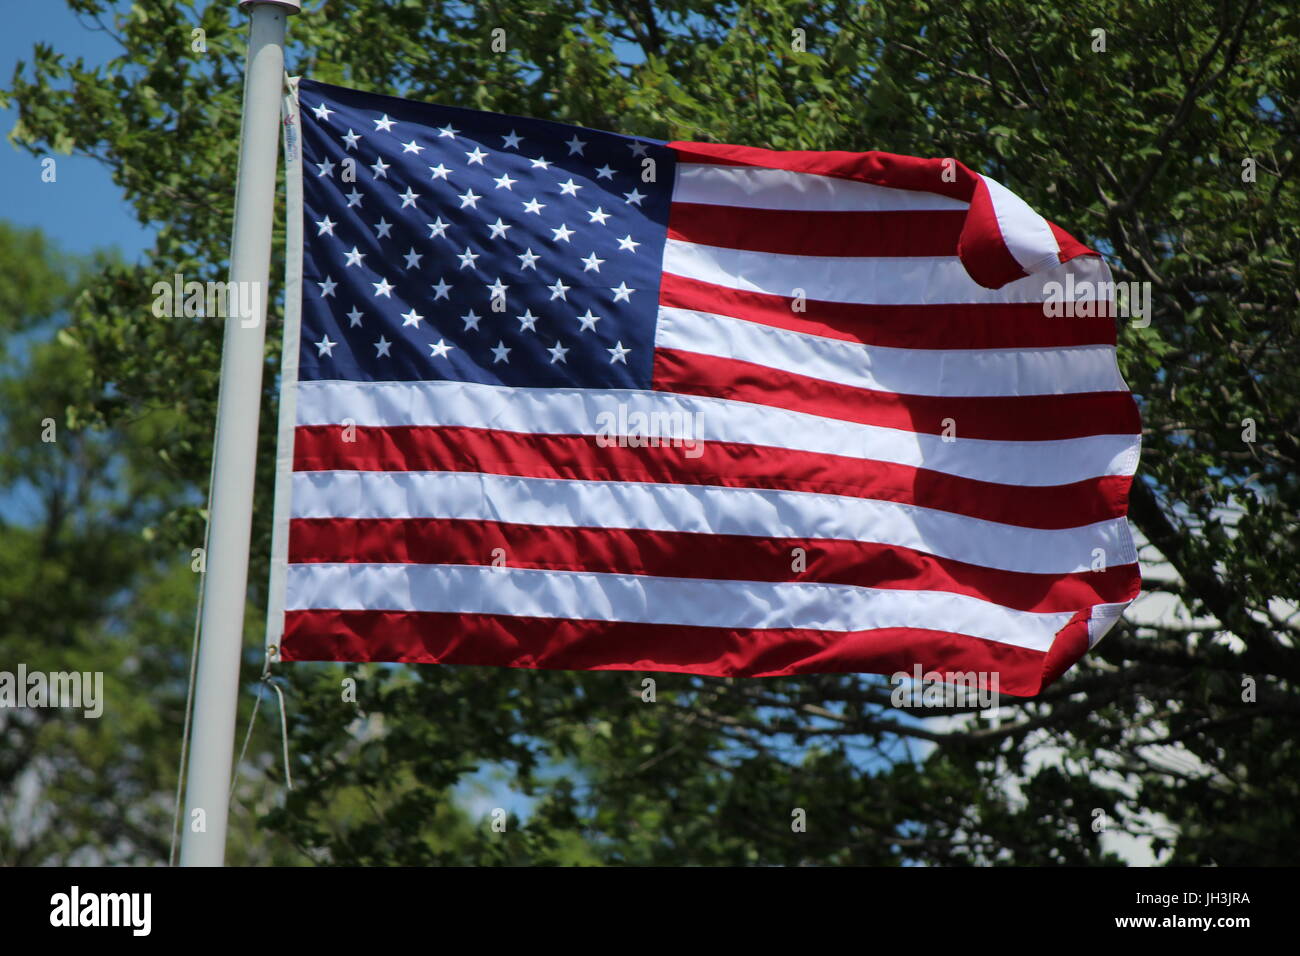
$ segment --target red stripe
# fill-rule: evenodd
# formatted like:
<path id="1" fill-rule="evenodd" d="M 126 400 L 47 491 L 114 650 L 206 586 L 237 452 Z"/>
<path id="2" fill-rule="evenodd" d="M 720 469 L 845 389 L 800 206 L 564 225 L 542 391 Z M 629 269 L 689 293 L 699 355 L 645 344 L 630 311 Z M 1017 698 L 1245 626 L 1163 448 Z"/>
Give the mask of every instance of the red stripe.
<path id="1" fill-rule="evenodd" d="M 1059 258 L 1061 262 L 1066 262 L 1078 256 L 1091 255 L 1097 254 L 1081 243 L 1068 233 L 1055 224 L 1049 221 L 1048 225 L 1054 236 L 1060 249 Z"/>
<path id="2" fill-rule="evenodd" d="M 841 151 L 785 151 L 733 145 L 675 141 L 666 145 L 675 150 L 678 162 L 768 168 L 847 179 L 891 188 L 934 193 L 969 202 L 981 178 L 964 165 L 951 159 L 929 159 L 877 151 L 860 153 Z"/>
<path id="3" fill-rule="evenodd" d="M 878 346 L 927 349 L 1054 348 L 1093 344 L 1116 345 L 1115 324 L 1109 317 L 1048 318 L 1041 303 L 936 305 L 873 305 L 805 300 L 798 303 L 791 297 L 737 290 L 665 273 L 660 284 L 660 304 L 735 317 L 775 327 Z"/>
<path id="4" fill-rule="evenodd" d="M 883 211 L 817 211 L 733 208 L 728 206 L 673 202 L 667 238 L 710 246 L 780 254 L 832 257 L 949 257 L 957 255 L 958 241 L 967 216 L 965 210 Z"/>
<path id="5" fill-rule="evenodd" d="M 373 563 L 489 565 L 495 561 L 510 567 L 707 579 L 739 573 L 745 580 L 775 582 L 804 581 L 891 589 L 941 591 L 967 595 L 1026 612 L 1064 612 L 1100 603 L 1117 603 L 1135 598 L 1140 582 L 1136 565 L 1117 566 L 1101 571 L 1059 575 L 1004 571 L 938 557 L 907 548 L 854 541 L 688 533 L 629 529 L 545 526 L 462 519 L 370 519 L 322 518 L 291 520 L 289 563 Z M 800 552 L 807 565 L 797 572 L 792 569 Z"/>
<path id="6" fill-rule="evenodd" d="M 1032 697 L 1043 687 L 1047 662 L 1079 651 L 1077 638 L 1058 655 L 1055 645 L 1049 654 L 948 632 L 900 628 L 844 633 L 809 630 L 749 630 L 429 612 L 309 610 L 287 612 L 280 652 L 284 660 L 395 662 L 574 670 L 646 670 L 729 677 L 757 677 L 842 672 L 911 673 L 917 663 L 924 671 L 998 673 L 1001 692 Z"/>
<path id="7" fill-rule="evenodd" d="M 721 398 L 789 409 L 835 419 L 932 435 L 949 434 L 961 438 L 1007 441 L 1049 441 L 1100 435 L 1139 434 L 1141 424 L 1132 394 L 1120 391 L 1049 395 L 974 397 L 917 396 L 878 391 L 827 381 L 737 359 L 731 359 L 660 347 L 655 352 L 653 383 L 657 390 Z"/>
<path id="8" fill-rule="evenodd" d="M 1007 246 L 1001 231 L 995 208 L 985 181 L 980 177 L 976 184 L 967 219 L 958 246 L 958 253 L 967 272 L 975 282 L 987 288 L 996 289 L 1027 274 Z"/>
<path id="9" fill-rule="evenodd" d="M 898 464 L 738 443 L 704 442 L 700 457 L 690 458 L 683 447 L 601 447 L 593 436 L 531 434 L 472 428 L 429 426 L 362 427 L 328 425 L 297 427 L 293 462 L 296 471 L 393 471 L 422 470 L 483 473 L 557 479 L 698 484 L 835 494 L 917 505 L 1017 526 L 1050 529 L 1077 527 L 1124 515 L 1130 478 L 1111 476 L 1066 485 L 1037 487 L 996 484 Z"/>
<path id="10" fill-rule="evenodd" d="M 890 188 L 935 193 L 970 203 L 957 251 L 971 279 L 988 288 L 997 288 L 1026 275 L 1004 241 L 988 189 L 982 177 L 954 159 L 928 159 L 881 152 L 856 153 L 837 151 L 781 151 L 733 145 L 674 142 L 667 144 L 676 151 L 679 162 L 771 168 L 841 178 Z M 1059 234 L 1057 238 L 1062 262 L 1079 254 L 1095 254 L 1090 250 L 1079 251 L 1080 245 L 1065 233 L 1070 242 L 1063 243 Z"/>
<path id="11" fill-rule="evenodd" d="M 1044 662 L 1042 677 L 1042 686 L 1047 686 L 1056 680 L 1089 650 L 1089 624 L 1092 608 L 1084 608 L 1078 612 L 1056 636 Z M 1136 590 L 1131 597 L 1136 597 Z"/>

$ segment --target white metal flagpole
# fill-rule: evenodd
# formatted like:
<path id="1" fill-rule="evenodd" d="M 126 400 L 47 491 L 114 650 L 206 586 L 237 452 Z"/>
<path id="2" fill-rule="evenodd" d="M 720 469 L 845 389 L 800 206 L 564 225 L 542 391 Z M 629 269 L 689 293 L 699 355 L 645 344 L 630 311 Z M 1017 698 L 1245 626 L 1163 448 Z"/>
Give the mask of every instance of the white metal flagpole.
<path id="1" fill-rule="evenodd" d="M 251 314 L 226 317 L 221 368 L 198 661 L 180 862 L 182 866 L 221 866 L 224 861 L 246 595 L 265 335 L 266 300 L 271 252 L 287 15 L 300 12 L 300 0 L 241 0 L 240 7 L 250 12 L 250 21 L 230 269 L 231 291 L 226 300 L 252 304 Z"/>

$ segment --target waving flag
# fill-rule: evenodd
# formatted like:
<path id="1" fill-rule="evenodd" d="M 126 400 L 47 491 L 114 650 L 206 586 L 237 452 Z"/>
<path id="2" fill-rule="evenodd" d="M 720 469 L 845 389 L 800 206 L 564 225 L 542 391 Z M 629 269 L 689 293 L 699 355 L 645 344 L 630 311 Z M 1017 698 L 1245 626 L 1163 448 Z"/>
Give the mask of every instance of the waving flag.
<path id="1" fill-rule="evenodd" d="M 303 80 L 287 106 L 290 256 L 269 641 L 277 659 L 429 662 L 569 669 L 640 669 L 729 676 L 928 670 L 995 672 L 1007 692 L 1033 695 L 1087 652 L 1137 594 L 1140 576 L 1124 513 L 1140 446 L 1137 408 L 1117 369 L 1106 264 L 999 184 L 953 161 L 878 153 L 798 152 L 655 140 L 379 96 Z M 1065 288 L 1071 317 L 1050 317 L 1044 302 Z"/>

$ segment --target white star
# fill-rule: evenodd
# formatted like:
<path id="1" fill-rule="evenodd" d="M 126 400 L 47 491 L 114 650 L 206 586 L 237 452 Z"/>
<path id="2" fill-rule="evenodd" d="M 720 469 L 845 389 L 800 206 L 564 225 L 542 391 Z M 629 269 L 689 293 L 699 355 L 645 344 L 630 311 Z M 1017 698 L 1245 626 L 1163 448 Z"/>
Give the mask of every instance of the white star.
<path id="1" fill-rule="evenodd" d="M 631 350 L 622 346 L 620 341 L 616 342 L 616 347 L 606 349 L 611 355 L 611 364 L 620 362 L 626 365 L 626 357 Z"/>
<path id="2" fill-rule="evenodd" d="M 392 343 L 388 341 L 382 334 L 380 338 L 374 345 L 377 351 L 377 357 L 386 356 L 390 357 L 390 350 Z"/>
<path id="3" fill-rule="evenodd" d="M 381 281 L 377 283 L 371 283 L 375 289 L 374 297 L 382 296 L 391 298 L 391 292 L 394 287 L 387 282 L 386 278 L 381 278 Z"/>
<path id="4" fill-rule="evenodd" d="M 392 224 L 387 223 L 385 219 L 382 217 L 375 225 L 376 232 L 378 238 L 388 238 L 391 231 Z"/>
<path id="5" fill-rule="evenodd" d="M 531 248 L 528 248 L 525 253 L 517 256 L 521 261 L 521 271 L 529 269 L 535 269 L 535 262 L 541 258 L 540 256 L 532 253 Z"/>
<path id="6" fill-rule="evenodd" d="M 562 223 L 560 227 L 555 229 L 551 229 L 555 240 L 569 242 L 573 231 L 568 228 L 567 225 Z"/>
<path id="7" fill-rule="evenodd" d="M 517 135 L 513 128 L 508 135 L 503 136 L 504 144 L 503 148 L 513 148 L 517 149 L 519 144 L 523 138 Z"/>
<path id="8" fill-rule="evenodd" d="M 529 308 L 523 315 L 515 316 L 521 324 L 521 332 L 525 330 L 535 331 L 535 324 L 538 317 L 534 316 Z"/>
<path id="9" fill-rule="evenodd" d="M 348 133 L 342 137 L 342 138 L 346 144 L 346 149 L 354 149 L 360 138 L 350 127 Z"/>
<path id="10" fill-rule="evenodd" d="M 354 304 L 353 309 L 346 314 L 350 321 L 350 327 L 360 327 L 363 314 Z"/>
<path id="11" fill-rule="evenodd" d="M 318 236 L 323 235 L 327 233 L 333 236 L 333 227 L 338 224 L 334 222 L 327 216 L 322 220 L 315 222 L 319 229 Z"/>
<path id="12" fill-rule="evenodd" d="M 539 157 L 540 158 L 528 160 L 531 164 L 532 168 L 548 169 L 551 164 L 543 158 Z"/>
<path id="13" fill-rule="evenodd" d="M 472 308 L 467 314 L 461 317 L 462 320 L 465 324 L 465 331 L 473 330 L 478 331 L 478 325 L 482 317 L 477 314 Z"/>
<path id="14" fill-rule="evenodd" d="M 630 302 L 630 295 L 637 290 L 628 288 L 625 282 L 621 282 L 619 287 L 609 289 L 615 293 L 614 302 L 616 303 L 622 301 Z"/>
<path id="15" fill-rule="evenodd" d="M 551 355 L 551 365 L 558 361 L 562 363 L 567 364 L 566 356 L 569 349 L 561 346 L 560 342 L 557 340 L 555 346 L 547 350 Z"/>
<path id="16" fill-rule="evenodd" d="M 494 356 L 493 365 L 499 362 L 503 362 L 509 363 L 508 354 L 512 349 L 504 346 L 504 342 L 499 340 L 498 346 L 491 349 Z"/>
<path id="17" fill-rule="evenodd" d="M 595 324 L 601 317 L 594 315 L 589 308 L 584 315 L 577 317 L 580 323 L 580 331 L 587 330 L 595 332 Z"/>
<path id="18" fill-rule="evenodd" d="M 423 258 L 423 254 L 416 253 L 412 246 L 404 257 L 407 269 L 418 268 L 420 260 Z"/>
<path id="19" fill-rule="evenodd" d="M 387 114 L 383 114 L 381 119 L 372 121 L 376 124 L 376 131 L 390 131 L 395 122 L 387 118 Z"/>
<path id="20" fill-rule="evenodd" d="M 369 167 L 373 172 L 374 178 L 386 178 L 386 171 L 391 165 L 383 162 L 382 157 L 377 157 L 376 162 Z"/>
<path id="21" fill-rule="evenodd" d="M 318 177 L 329 176 L 331 175 L 334 168 L 333 162 L 328 160 L 324 162 L 315 164 L 319 168 Z"/>
<path id="22" fill-rule="evenodd" d="M 347 195 L 349 208 L 355 205 L 361 205 L 363 202 L 364 196 L 357 191 L 354 187 Z"/>
<path id="23" fill-rule="evenodd" d="M 359 252 L 355 245 L 354 245 L 350 252 L 345 253 L 346 259 L 345 267 L 358 266 L 359 268 L 362 264 L 362 260 L 366 254 Z"/>
<path id="24" fill-rule="evenodd" d="M 605 226 L 605 220 L 609 219 L 611 214 L 605 213 L 602 207 L 598 207 L 594 210 L 588 211 L 589 221 L 593 223 L 598 223 Z"/>
<path id="25" fill-rule="evenodd" d="M 605 260 L 598 258 L 594 251 L 587 257 L 579 259 L 584 263 L 584 272 L 589 271 L 600 271 L 600 266 Z"/>
<path id="26" fill-rule="evenodd" d="M 337 283 L 328 276 L 325 281 L 316 283 L 321 287 L 321 298 L 329 297 L 333 297 Z"/>
<path id="27" fill-rule="evenodd" d="M 634 156 L 646 157 L 647 144 L 641 143 L 629 143 L 628 146 Z"/>
<path id="28" fill-rule="evenodd" d="M 410 325 L 418 328 L 420 322 L 425 318 L 413 308 L 407 313 L 402 313 L 401 316 L 403 319 L 403 327 Z"/>
<path id="29" fill-rule="evenodd" d="M 502 176 L 494 180 L 497 189 L 504 188 L 511 190 L 514 183 L 519 181 L 508 176 L 508 174 L 503 174 Z"/>
<path id="30" fill-rule="evenodd" d="M 635 247 L 641 244 L 632 239 L 630 235 L 618 240 L 620 250 L 625 250 L 635 252 Z"/>
<path id="31" fill-rule="evenodd" d="M 417 155 L 424 150 L 424 146 L 419 145 L 413 138 L 410 142 L 403 144 L 403 153 L 413 153 Z"/>
<path id="32" fill-rule="evenodd" d="M 401 208 L 405 208 L 409 205 L 414 205 L 418 195 L 414 193 L 412 189 L 408 186 L 408 189 L 403 193 L 399 195 L 403 202 Z"/>
<path id="33" fill-rule="evenodd" d="M 332 358 L 332 350 L 338 343 L 331 341 L 326 334 L 320 341 L 314 343 L 318 349 L 318 356 L 328 355 Z"/>
<path id="34" fill-rule="evenodd" d="M 450 224 L 444 222 L 438 217 L 435 222 L 427 224 L 431 231 L 430 238 L 442 237 Z"/>
<path id="35" fill-rule="evenodd" d="M 445 298 L 449 298 L 449 291 L 453 287 L 446 283 L 444 279 L 440 278 L 439 283 L 433 287 L 435 301 Z"/>
<path id="36" fill-rule="evenodd" d="M 450 123 L 445 127 L 438 129 L 440 138 L 446 137 L 455 139 L 454 138 L 460 131 L 453 128 Z"/>
<path id="37" fill-rule="evenodd" d="M 330 114 L 335 111 L 330 110 L 326 104 L 323 102 L 316 107 L 312 108 L 312 112 L 321 120 L 328 121 Z"/>
<path id="38" fill-rule="evenodd" d="M 639 206 L 641 202 L 646 196 L 642 194 L 635 188 L 632 192 L 625 194 L 625 202 Z"/>
<path id="39" fill-rule="evenodd" d="M 491 232 L 490 238 L 505 238 L 507 232 L 512 226 L 503 223 L 499 216 L 495 223 L 489 224 L 489 228 Z"/>
<path id="40" fill-rule="evenodd" d="M 431 353 L 431 357 L 446 357 L 448 352 L 455 347 L 445 343 L 445 339 L 441 339 L 436 343 L 430 344 Z"/>
<path id="41" fill-rule="evenodd" d="M 572 139 L 564 144 L 569 147 L 569 155 L 582 155 L 586 142 L 580 140 L 575 133 Z"/>
<path id="42" fill-rule="evenodd" d="M 476 164 L 480 165 L 484 165 L 484 160 L 488 154 L 484 152 L 478 146 L 471 152 L 467 152 L 468 164 L 472 165 Z"/>
<path id="43" fill-rule="evenodd" d="M 430 166 L 429 168 L 433 179 L 448 179 L 451 170 L 447 169 L 444 164 L 440 163 L 437 167 Z"/>
<path id="44" fill-rule="evenodd" d="M 562 195 L 570 195 L 576 197 L 577 191 L 583 187 L 575 183 L 570 177 L 566 182 L 559 184 Z"/>
<path id="45" fill-rule="evenodd" d="M 534 213 L 540 216 L 541 214 L 541 209 L 545 208 L 545 204 L 539 203 L 535 197 L 531 200 L 522 204 L 526 213 Z"/>
<path id="46" fill-rule="evenodd" d="M 612 180 L 614 171 L 607 164 L 597 169 L 597 178 L 607 178 Z"/>
<path id="47" fill-rule="evenodd" d="M 477 268 L 474 261 L 478 258 L 479 254 L 472 253 L 471 248 L 467 245 L 464 252 L 457 255 L 461 263 L 459 268 L 462 270 L 467 267 L 472 268 Z"/>
<path id="48" fill-rule="evenodd" d="M 483 197 L 474 193 L 471 188 L 464 194 L 460 194 L 457 198 L 461 199 L 461 204 L 460 208 L 470 207 L 476 209 L 476 202 Z"/>
<path id="49" fill-rule="evenodd" d="M 498 276 L 495 282 L 488 286 L 492 298 L 503 297 L 509 286 L 502 283 Z"/>
<path id="50" fill-rule="evenodd" d="M 570 287 L 563 284 L 562 279 L 557 279 L 556 283 L 552 286 L 545 287 L 552 291 L 551 300 L 558 298 L 567 301 L 567 292 Z"/>

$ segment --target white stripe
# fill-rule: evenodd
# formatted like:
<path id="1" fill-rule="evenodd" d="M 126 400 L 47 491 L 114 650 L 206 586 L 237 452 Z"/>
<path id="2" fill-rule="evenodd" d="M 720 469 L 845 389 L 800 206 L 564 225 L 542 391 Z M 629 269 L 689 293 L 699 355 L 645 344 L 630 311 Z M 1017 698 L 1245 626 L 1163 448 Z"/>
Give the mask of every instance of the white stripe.
<path id="1" fill-rule="evenodd" d="M 881 211 L 966 210 L 969 203 L 930 192 L 890 188 L 836 177 L 765 168 L 680 163 L 677 168 L 672 198 L 674 202 L 722 205 L 750 208 L 814 211 Z"/>
<path id="2" fill-rule="evenodd" d="M 1023 200 L 997 181 L 985 176 L 981 176 L 988 189 L 997 222 L 1005 245 L 1027 274 L 1032 274 L 1059 264 L 1059 246 L 1046 220 L 1030 208 Z"/>
<path id="3" fill-rule="evenodd" d="M 1123 602 L 1119 603 L 1109 603 L 1096 605 L 1091 608 L 1088 624 L 1088 637 L 1089 649 L 1093 648 L 1110 630 L 1117 623 L 1124 611 L 1132 602 Z"/>
<path id="4" fill-rule="evenodd" d="M 661 483 L 574 480 L 492 475 L 467 472 L 384 472 L 322 471 L 294 473 L 293 510 L 294 518 L 439 519 L 482 520 L 545 526 L 639 529 L 693 533 L 860 541 L 909 548 L 971 564 L 1011 571 L 1060 574 L 1090 570 L 1096 549 L 1102 549 L 1107 567 L 1136 561 L 1124 519 L 1114 519 L 1076 528 L 1053 530 L 1024 528 L 896 502 L 806 492 Z"/>
<path id="5" fill-rule="evenodd" d="M 910 349 L 867 345 L 783 329 L 705 312 L 660 306 L 655 346 L 756 364 L 843 385 L 894 393 L 946 397 L 993 397 L 1066 394 L 1105 391 L 1128 391 L 1118 371 L 1113 346 L 1097 345 L 1033 349 L 966 350 Z"/>
<path id="6" fill-rule="evenodd" d="M 496 429 L 521 433 L 587 435 L 615 434 L 601 424 L 637 412 L 662 418 L 689 416 L 702 427 L 692 437 L 713 441 L 750 444 L 905 465 L 988 482 L 1028 486 L 1060 485 L 1107 475 L 1132 475 L 1138 462 L 1138 435 L 1097 436 L 1038 442 L 997 441 L 965 438 L 945 442 L 941 436 L 841 421 L 806 413 L 729 400 L 656 391 L 518 388 L 452 381 L 376 382 L 303 381 L 299 384 L 298 424 L 307 425 L 355 424 L 362 427 L 443 426 Z"/>
<path id="7" fill-rule="evenodd" d="M 806 628 L 842 632 L 897 627 L 933 629 L 939 621 L 945 630 L 1039 651 L 1048 651 L 1055 636 L 1069 621 L 1073 612 L 1036 613 L 1013 610 L 970 596 L 944 592 L 877 589 L 833 584 L 750 582 L 478 566 L 338 564 L 291 564 L 287 607 L 292 610 L 324 609 L 462 613 L 752 629 Z"/>
<path id="8" fill-rule="evenodd" d="M 820 257 L 731 249 L 673 239 L 666 240 L 663 256 L 663 272 L 732 289 L 784 296 L 801 296 L 818 301 L 886 305 L 1046 303 L 1048 296 L 1043 287 L 1049 282 L 1064 283 L 1066 274 L 1073 271 L 1076 285 L 1084 281 L 1094 282 L 1101 277 L 1100 257 L 1081 257 L 990 290 L 973 281 L 958 257 Z"/>

